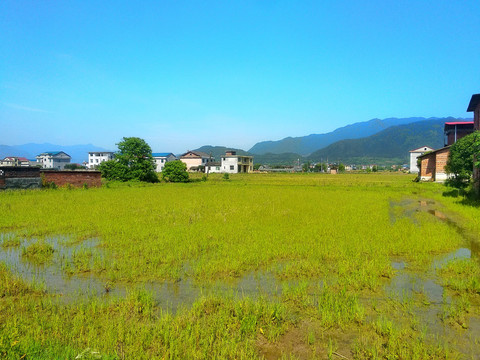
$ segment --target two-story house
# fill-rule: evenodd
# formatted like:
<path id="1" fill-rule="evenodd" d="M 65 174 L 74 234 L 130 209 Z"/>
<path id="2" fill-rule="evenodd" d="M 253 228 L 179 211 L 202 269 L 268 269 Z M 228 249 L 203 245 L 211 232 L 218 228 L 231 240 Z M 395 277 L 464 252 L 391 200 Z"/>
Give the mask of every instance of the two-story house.
<path id="1" fill-rule="evenodd" d="M 62 151 L 55 151 L 53 152 L 45 152 L 40 154 L 36 156 L 37 162 L 40 167 L 46 169 L 52 169 L 63 170 L 66 164 L 70 163 L 71 159 L 70 155 L 69 155 Z"/>
<path id="2" fill-rule="evenodd" d="M 14 167 L 22 166 L 20 167 L 30 166 L 30 164 L 29 160 L 23 157 L 11 156 L 9 157 L 5 157 L 4 159 L 0 161 L 0 165 L 3 166 L 16 166 Z"/>
<path id="3" fill-rule="evenodd" d="M 180 160 L 185 163 L 188 171 L 198 171 L 201 166 L 206 167 L 210 162 L 214 162 L 214 158 L 207 154 L 203 152 L 199 151 L 188 151 L 180 156 Z"/>
<path id="4" fill-rule="evenodd" d="M 89 152 L 88 155 L 88 162 L 87 166 L 89 169 L 93 169 L 103 162 L 114 159 L 114 152 L 102 151 L 96 151 L 94 152 Z"/>
<path id="5" fill-rule="evenodd" d="M 221 172 L 226 173 L 247 173 L 253 171 L 253 156 L 237 155 L 235 151 L 226 151 L 226 153 L 221 159 Z"/>

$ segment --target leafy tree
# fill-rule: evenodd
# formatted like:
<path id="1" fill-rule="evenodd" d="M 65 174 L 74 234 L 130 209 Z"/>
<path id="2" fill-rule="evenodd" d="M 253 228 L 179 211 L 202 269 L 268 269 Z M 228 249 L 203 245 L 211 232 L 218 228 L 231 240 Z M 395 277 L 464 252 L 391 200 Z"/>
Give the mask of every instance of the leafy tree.
<path id="1" fill-rule="evenodd" d="M 166 163 L 162 171 L 162 179 L 168 182 L 189 182 L 189 175 L 186 169 L 187 169 L 186 164 L 179 160 L 174 160 L 176 161 L 171 161 Z"/>
<path id="2" fill-rule="evenodd" d="M 340 163 L 338 168 L 339 172 L 344 172 L 345 170 L 345 165 L 342 163 Z"/>
<path id="3" fill-rule="evenodd" d="M 317 163 L 314 168 L 315 171 L 317 172 L 321 172 L 321 171 L 325 172 L 327 169 L 328 168 L 326 163 Z"/>
<path id="4" fill-rule="evenodd" d="M 474 166 L 474 161 L 476 162 L 475 166 L 478 166 L 479 155 L 480 134 L 479 132 L 475 132 L 460 139 L 451 146 L 449 155 L 445 169 L 447 173 L 453 175 L 445 183 L 449 185 L 460 189 L 467 187 L 470 182 L 472 175 Z"/>
<path id="5" fill-rule="evenodd" d="M 115 159 L 104 162 L 99 165 L 99 169 L 102 173 L 102 176 L 108 180 L 116 180 L 123 181 L 136 180 L 148 182 L 158 182 L 158 177 L 155 171 L 155 166 L 150 146 L 143 139 L 136 137 L 124 137 L 117 145 L 119 150 L 115 155 Z"/>
<path id="6" fill-rule="evenodd" d="M 302 167 L 302 171 L 305 172 L 309 172 L 310 170 L 310 162 L 305 162 L 307 163 L 303 163 Z"/>

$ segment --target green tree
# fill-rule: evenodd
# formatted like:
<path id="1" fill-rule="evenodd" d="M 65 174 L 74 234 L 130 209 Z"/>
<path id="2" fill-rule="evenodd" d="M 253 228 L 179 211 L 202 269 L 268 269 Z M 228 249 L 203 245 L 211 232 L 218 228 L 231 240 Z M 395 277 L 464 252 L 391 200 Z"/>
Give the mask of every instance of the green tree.
<path id="1" fill-rule="evenodd" d="M 480 138 L 480 132 L 475 132 L 460 139 L 451 146 L 450 149 L 449 155 L 445 169 L 447 173 L 452 175 L 446 182 L 446 184 L 460 189 L 467 187 L 470 182 L 473 172 L 474 162 L 477 162 L 476 166 L 478 167 L 478 159 Z"/>
<path id="2" fill-rule="evenodd" d="M 340 163 L 338 169 L 339 172 L 345 172 L 345 165 L 342 163 Z"/>
<path id="3" fill-rule="evenodd" d="M 307 163 L 303 163 L 302 166 L 302 171 L 305 172 L 309 172 L 310 170 L 310 162 L 305 162 Z"/>
<path id="4" fill-rule="evenodd" d="M 189 182 L 189 173 L 188 175 L 186 164 L 179 160 L 174 160 L 176 161 L 171 161 L 166 163 L 162 171 L 162 179 L 168 182 Z"/>
<path id="5" fill-rule="evenodd" d="M 119 150 L 115 155 L 115 159 L 104 162 L 99 165 L 99 169 L 102 173 L 102 176 L 108 180 L 116 180 L 123 181 L 136 180 L 148 182 L 158 182 L 158 177 L 155 171 L 155 166 L 150 146 L 143 139 L 136 137 L 124 137 L 117 145 Z"/>

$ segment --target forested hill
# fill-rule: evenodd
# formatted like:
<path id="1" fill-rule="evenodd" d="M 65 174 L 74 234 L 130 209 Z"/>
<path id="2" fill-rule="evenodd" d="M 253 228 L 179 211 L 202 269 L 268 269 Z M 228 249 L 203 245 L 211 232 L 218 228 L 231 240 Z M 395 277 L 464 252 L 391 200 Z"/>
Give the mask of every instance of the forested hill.
<path id="1" fill-rule="evenodd" d="M 374 135 L 358 139 L 351 139 L 338 141 L 322 149 L 316 151 L 307 158 L 311 161 L 319 161 L 327 159 L 331 161 L 347 163 L 392 163 L 407 162 L 409 158 L 409 151 L 422 146 L 429 146 L 435 149 L 443 147 L 444 143 L 444 124 L 447 119 L 437 119 L 435 120 L 428 120 L 397 126 L 390 127 Z M 456 119 L 448 119 L 451 121 Z"/>
<path id="2" fill-rule="evenodd" d="M 444 122 L 458 120 L 453 118 L 431 118 L 427 119 L 422 117 L 412 117 L 410 118 L 401 118 L 373 119 L 368 121 L 356 123 L 339 128 L 331 132 L 323 134 L 316 134 L 300 137 L 290 137 L 276 141 L 264 141 L 256 144 L 248 151 L 255 154 L 261 154 L 272 153 L 276 154 L 287 153 L 297 153 L 306 156 L 314 152 L 338 141 L 348 139 L 357 139 L 367 137 L 373 135 L 390 127 L 418 122 L 428 120 L 434 120 L 439 119 Z"/>

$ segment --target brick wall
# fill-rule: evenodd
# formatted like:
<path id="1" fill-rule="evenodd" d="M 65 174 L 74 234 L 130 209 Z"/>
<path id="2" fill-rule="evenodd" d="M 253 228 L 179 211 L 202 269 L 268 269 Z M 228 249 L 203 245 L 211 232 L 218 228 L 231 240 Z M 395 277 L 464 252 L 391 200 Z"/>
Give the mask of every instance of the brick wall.
<path id="1" fill-rule="evenodd" d="M 89 187 L 101 187 L 101 173 L 98 171 L 58 171 L 42 170 L 41 172 L 42 176 L 47 183 L 54 183 L 60 187 L 69 184 L 76 187 L 81 187 L 85 184 Z"/>
<path id="2" fill-rule="evenodd" d="M 436 164 L 435 157 L 435 153 L 434 153 L 423 156 L 421 159 L 421 165 L 420 172 L 421 180 L 430 180 L 434 176 Z"/>
<path id="3" fill-rule="evenodd" d="M 0 167 L 0 189 L 22 189 L 41 188 L 40 169 L 35 167 L 12 167 Z"/>
<path id="4" fill-rule="evenodd" d="M 449 148 L 445 149 L 443 149 L 436 152 L 436 171 L 437 175 L 439 173 L 444 174 L 446 173 L 445 168 L 448 158 L 449 152 Z"/>
<path id="5" fill-rule="evenodd" d="M 39 178 L 40 176 L 40 168 L 34 167 L 12 167 L 6 166 L 4 167 L 0 167 L 0 171 L 3 173 L 3 177 L 8 178 Z"/>

